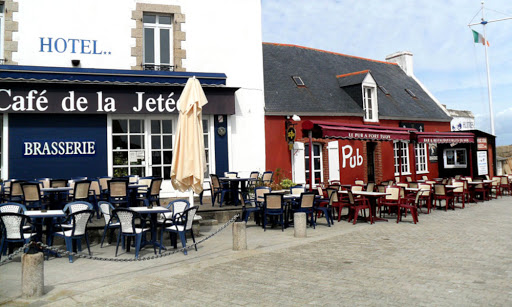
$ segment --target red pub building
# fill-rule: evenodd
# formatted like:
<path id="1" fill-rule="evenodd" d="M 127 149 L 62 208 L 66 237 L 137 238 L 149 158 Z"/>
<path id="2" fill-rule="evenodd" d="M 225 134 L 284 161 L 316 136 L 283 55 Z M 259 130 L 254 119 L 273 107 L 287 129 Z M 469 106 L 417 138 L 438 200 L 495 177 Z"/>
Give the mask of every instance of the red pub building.
<path id="1" fill-rule="evenodd" d="M 398 179 L 405 182 L 405 177 L 418 178 L 424 175 L 433 178 L 458 174 L 467 176 L 480 175 L 472 172 L 477 159 L 476 136 L 474 132 L 451 132 L 450 117 L 445 109 L 414 76 L 412 69 L 412 54 L 408 52 L 397 53 L 387 57 L 385 62 L 293 45 L 263 43 L 264 64 L 266 164 L 267 170 L 281 169 L 282 175 L 299 184 L 309 184 L 310 172 L 314 174 L 313 185 L 337 180 L 349 184 L 358 179 L 371 183 Z M 493 176 L 493 151 L 490 146 L 484 153 L 488 156 L 487 173 Z M 494 136 L 488 135 L 489 143 L 494 143 Z"/>

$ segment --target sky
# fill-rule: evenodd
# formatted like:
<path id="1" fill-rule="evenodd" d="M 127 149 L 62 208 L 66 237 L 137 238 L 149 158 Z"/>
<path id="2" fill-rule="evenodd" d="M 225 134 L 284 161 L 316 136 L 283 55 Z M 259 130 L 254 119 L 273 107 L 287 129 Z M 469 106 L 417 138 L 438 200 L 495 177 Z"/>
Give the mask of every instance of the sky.
<path id="1" fill-rule="evenodd" d="M 411 51 L 414 56 L 414 74 L 440 102 L 450 109 L 467 110 L 472 111 L 475 116 L 476 129 L 491 133 L 485 50 L 483 45 L 474 43 L 471 29 L 483 33 L 483 25 L 468 27 L 468 23 L 477 23 L 482 20 L 481 0 L 314 0 L 262 0 L 262 36 L 264 42 L 292 44 L 384 61 L 386 56 L 398 51 Z M 488 23 L 486 27 L 486 37 L 490 45 L 488 51 L 496 141 L 498 146 L 512 144 L 512 19 L 503 21 Z M 512 0 L 487 0 L 484 7 L 485 20 L 490 21 L 503 18 L 512 17 Z"/>

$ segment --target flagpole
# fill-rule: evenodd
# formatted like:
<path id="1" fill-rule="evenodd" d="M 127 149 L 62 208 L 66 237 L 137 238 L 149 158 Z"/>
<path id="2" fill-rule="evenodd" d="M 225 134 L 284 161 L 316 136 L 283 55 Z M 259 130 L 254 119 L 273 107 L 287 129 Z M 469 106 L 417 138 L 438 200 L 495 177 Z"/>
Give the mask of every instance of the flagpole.
<path id="1" fill-rule="evenodd" d="M 494 114 L 493 111 L 492 94 L 491 83 L 490 75 L 490 71 L 488 55 L 488 49 L 487 42 L 486 27 L 487 21 L 485 21 L 484 12 L 484 1 L 482 1 L 482 19 L 481 23 L 483 26 L 483 33 L 485 40 L 484 44 L 486 61 L 487 77 L 488 95 L 490 116 L 491 134 L 495 136 Z"/>

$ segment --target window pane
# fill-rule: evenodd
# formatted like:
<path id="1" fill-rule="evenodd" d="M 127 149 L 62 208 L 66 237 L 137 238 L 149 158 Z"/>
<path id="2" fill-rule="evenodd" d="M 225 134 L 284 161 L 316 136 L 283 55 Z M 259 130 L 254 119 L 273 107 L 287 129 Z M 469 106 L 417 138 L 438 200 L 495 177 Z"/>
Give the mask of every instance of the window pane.
<path id="1" fill-rule="evenodd" d="M 172 121 L 170 120 L 163 120 L 162 123 L 162 127 L 163 133 L 172 133 Z"/>
<path id="2" fill-rule="evenodd" d="M 204 135 L 204 143 L 206 149 L 208 146 L 208 135 Z"/>
<path id="3" fill-rule="evenodd" d="M 114 177 L 120 177 L 127 176 L 128 174 L 128 168 L 114 168 Z"/>
<path id="4" fill-rule="evenodd" d="M 457 152 L 457 164 L 463 165 L 466 164 L 465 157 L 465 151 L 459 150 Z"/>
<path id="5" fill-rule="evenodd" d="M 151 123 L 151 133 L 154 134 L 159 134 L 160 132 L 160 121 L 158 120 L 152 120 Z"/>
<path id="6" fill-rule="evenodd" d="M 128 152 L 114 152 L 113 155 L 113 164 L 116 165 L 127 165 L 128 163 Z"/>
<path id="7" fill-rule="evenodd" d="M 171 24 L 171 16 L 159 16 L 159 24 Z"/>
<path id="8" fill-rule="evenodd" d="M 137 175 L 141 177 L 145 176 L 145 169 L 142 167 L 135 167 L 137 168 L 132 167 L 130 172 L 132 176 L 133 175 Z"/>
<path id="9" fill-rule="evenodd" d="M 161 148 L 168 149 L 172 149 L 172 136 L 163 136 L 163 147 Z"/>
<path id="10" fill-rule="evenodd" d="M 153 167 L 152 170 L 152 176 L 159 177 L 161 177 L 162 176 L 161 171 L 161 167 Z"/>
<path id="11" fill-rule="evenodd" d="M 320 159 L 314 159 L 314 169 L 319 169 L 320 167 Z"/>
<path id="12" fill-rule="evenodd" d="M 150 28 L 145 28 L 144 31 L 144 63 L 155 63 L 155 59 L 154 55 L 155 51 L 154 40 L 154 29 Z"/>
<path id="13" fill-rule="evenodd" d="M 118 150 L 121 149 L 128 149 L 127 142 L 127 136 L 113 136 L 113 148 Z"/>
<path id="14" fill-rule="evenodd" d="M 143 149 L 143 136 L 139 135 L 131 135 L 130 138 L 130 149 Z"/>
<path id="15" fill-rule="evenodd" d="M 141 120 L 130 120 L 130 133 L 143 133 L 144 129 L 143 131 L 142 125 L 143 121 Z"/>
<path id="16" fill-rule="evenodd" d="M 113 133 L 127 133 L 127 120 L 114 120 L 112 121 L 113 129 Z"/>
<path id="17" fill-rule="evenodd" d="M 204 120 L 203 118 L 202 122 L 203 128 L 203 133 L 208 133 L 208 120 Z"/>
<path id="18" fill-rule="evenodd" d="M 315 156 L 319 156 L 320 154 L 320 146 L 316 145 L 313 145 L 313 152 L 314 150 L 313 155 Z"/>
<path id="19" fill-rule="evenodd" d="M 172 151 L 165 151 L 163 152 L 164 158 L 164 159 L 163 163 L 166 164 L 171 164 L 172 162 Z"/>
<path id="20" fill-rule="evenodd" d="M 169 64 L 170 62 L 170 30 L 168 29 L 160 29 L 160 64 Z"/>
<path id="21" fill-rule="evenodd" d="M 170 176 L 171 171 L 171 167 L 164 167 L 164 172 L 163 176 L 164 174 L 163 178 L 166 179 L 171 179 Z"/>
<path id="22" fill-rule="evenodd" d="M 144 14 L 143 18 L 143 22 L 146 23 L 156 23 L 156 15 Z"/>
<path id="23" fill-rule="evenodd" d="M 447 164 L 452 165 L 456 164 L 455 163 L 454 154 L 454 152 L 450 150 L 451 151 L 447 151 L 446 154 L 447 160 Z"/>
<path id="24" fill-rule="evenodd" d="M 159 151 L 153 151 L 152 154 L 152 163 L 153 165 L 157 165 L 162 163 L 161 156 L 161 152 Z"/>
<path id="25" fill-rule="evenodd" d="M 160 149 L 161 147 L 161 143 L 160 136 L 158 135 L 154 136 L 152 136 L 151 139 L 152 147 L 150 148 L 155 149 Z"/>

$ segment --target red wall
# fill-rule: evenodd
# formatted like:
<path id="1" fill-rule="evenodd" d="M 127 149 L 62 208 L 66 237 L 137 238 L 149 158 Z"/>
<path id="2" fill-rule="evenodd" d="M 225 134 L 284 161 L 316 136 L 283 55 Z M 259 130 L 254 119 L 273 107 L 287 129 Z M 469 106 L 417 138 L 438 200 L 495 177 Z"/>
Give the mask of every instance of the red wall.
<path id="1" fill-rule="evenodd" d="M 286 118 L 283 116 L 265 116 L 265 123 L 266 151 L 266 169 L 276 171 L 279 167 L 284 177 L 291 178 L 291 153 L 288 147 L 285 136 L 285 126 Z M 366 181 L 367 168 L 366 151 L 366 141 L 339 139 L 340 182 L 345 183 L 352 183 L 357 179 L 362 179 Z M 377 143 L 375 155 L 375 169 L 377 182 L 394 179 L 394 161 L 393 142 L 383 141 Z M 357 117 L 309 117 L 303 116 L 301 120 L 322 120 L 341 123 L 364 124 L 361 118 Z M 334 139 L 313 139 L 313 143 L 319 143 L 323 144 L 323 155 L 324 183 L 329 179 L 328 164 L 327 143 Z M 423 122 L 425 132 L 442 131 L 450 131 L 450 122 Z M 352 149 L 352 163 L 356 162 L 355 168 L 350 167 L 350 158 L 345 159 L 345 168 L 343 168 L 343 146 L 349 145 Z M 302 128 L 302 121 L 295 125 L 296 131 L 296 142 L 309 142 L 307 135 L 303 135 Z M 428 167 L 429 173 L 425 174 L 430 178 L 438 177 L 438 167 L 437 163 L 429 163 Z M 379 124 L 382 126 L 399 127 L 399 121 L 393 120 L 382 120 Z M 412 171 L 412 155 L 414 152 L 411 143 L 409 148 L 410 158 L 410 166 Z M 361 165 L 357 165 L 357 150 L 359 150 L 359 155 L 363 157 L 363 161 Z M 345 147 L 345 154 L 349 153 L 349 147 Z"/>

